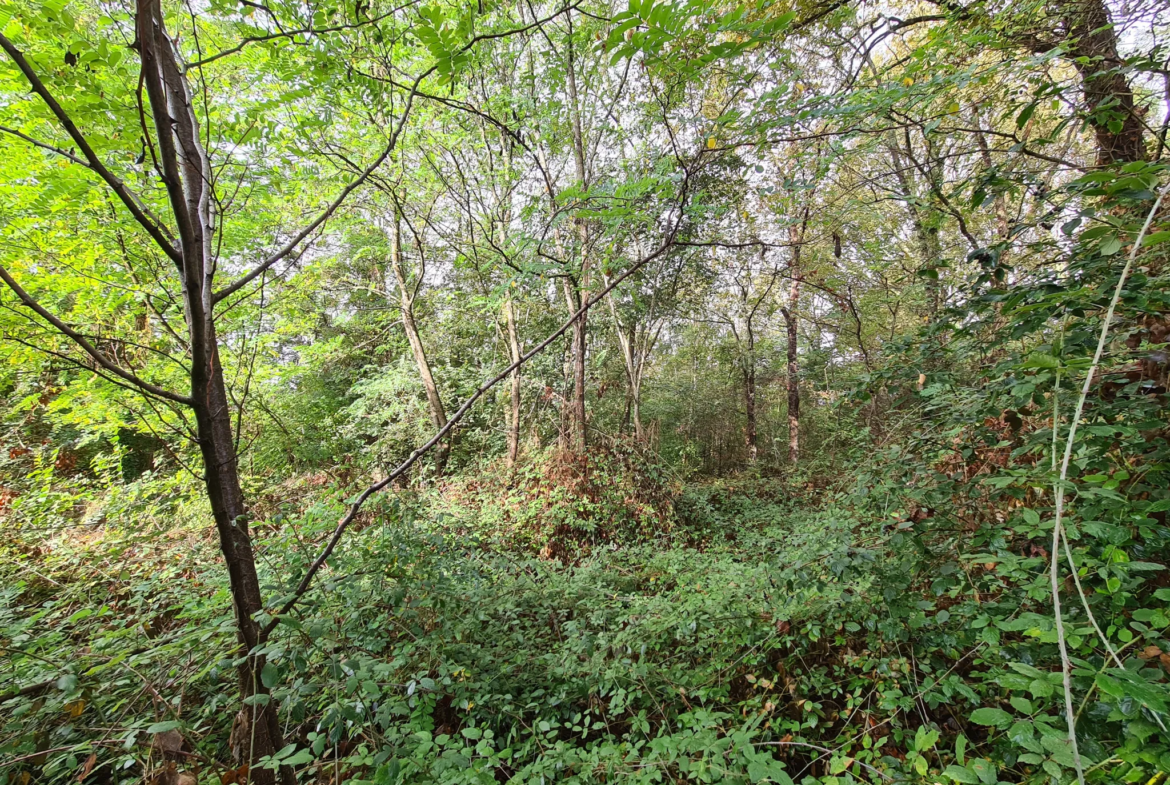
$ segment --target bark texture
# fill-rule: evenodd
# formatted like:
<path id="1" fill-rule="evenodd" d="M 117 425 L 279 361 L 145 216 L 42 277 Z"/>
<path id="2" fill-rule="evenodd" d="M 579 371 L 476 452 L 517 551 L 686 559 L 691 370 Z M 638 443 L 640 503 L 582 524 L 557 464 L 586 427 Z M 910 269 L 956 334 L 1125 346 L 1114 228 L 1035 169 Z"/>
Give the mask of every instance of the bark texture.
<path id="1" fill-rule="evenodd" d="M 1061 6 L 1072 45 L 1069 53 L 1081 79 L 1086 108 L 1097 143 L 1097 162 L 1100 166 L 1146 159 L 1143 129 L 1132 89 L 1120 68 L 1122 63 L 1117 50 L 1117 40 L 1108 9 L 1102 0 L 1071 0 Z"/>
<path id="2" fill-rule="evenodd" d="M 789 289 L 786 307 L 781 308 L 786 328 L 786 382 L 788 433 L 788 462 L 793 465 L 798 464 L 800 453 L 800 410 L 801 402 L 799 384 L 798 341 L 798 311 L 804 274 L 802 263 L 802 252 L 809 216 L 809 207 L 805 207 L 801 224 L 789 226 L 789 242 L 792 248 L 789 274 Z"/>
<path id="3" fill-rule="evenodd" d="M 153 118 L 161 173 L 178 231 L 179 268 L 191 356 L 191 398 L 206 487 L 221 548 L 227 566 L 241 652 L 249 653 L 262 643 L 264 637 L 254 615 L 264 608 L 249 531 L 248 513 L 240 483 L 231 409 L 219 355 L 213 308 L 213 219 L 210 166 L 200 140 L 199 126 L 191 96 L 170 37 L 166 32 L 159 0 L 137 0 L 136 30 L 142 65 L 142 76 Z M 246 724 L 248 743 L 243 753 L 251 764 L 283 747 L 276 703 L 269 699 L 244 706 L 236 722 Z M 248 654 L 237 669 L 242 699 L 269 692 L 260 678 L 265 656 Z M 260 785 L 276 782 L 273 770 L 252 768 L 251 780 Z M 280 779 L 288 785 L 295 782 L 292 771 L 285 766 Z"/>
<path id="4" fill-rule="evenodd" d="M 522 394 L 520 369 L 518 367 L 511 372 L 509 380 L 509 400 L 507 426 L 507 465 L 510 469 L 516 464 L 519 454 L 520 442 Z M 506 300 L 504 308 L 510 363 L 518 363 L 522 354 L 517 325 L 515 305 L 510 297 Z"/>
<path id="5" fill-rule="evenodd" d="M 391 266 L 399 292 L 401 319 L 421 381 L 425 390 L 430 418 L 436 431 L 440 430 L 447 424 L 447 416 L 421 337 L 415 314 L 415 302 L 423 273 L 420 269 L 413 283 L 407 273 L 402 251 L 401 227 L 402 215 L 396 207 L 394 218 L 391 224 Z M 450 451 L 450 441 L 445 439 L 437 446 L 435 454 L 435 469 L 440 476 L 445 470 Z"/>

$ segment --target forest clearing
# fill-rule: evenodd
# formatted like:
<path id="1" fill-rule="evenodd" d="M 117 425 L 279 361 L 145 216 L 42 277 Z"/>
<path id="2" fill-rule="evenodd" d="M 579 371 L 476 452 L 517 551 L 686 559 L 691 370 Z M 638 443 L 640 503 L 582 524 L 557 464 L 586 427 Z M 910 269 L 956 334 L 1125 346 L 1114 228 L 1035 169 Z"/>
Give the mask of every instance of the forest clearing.
<path id="1" fill-rule="evenodd" d="M 641 783 L 1167 785 L 1170 761 L 1170 15 L 1161 0 L 676 0 L 0 0 L 0 785 L 523 785 Z"/>

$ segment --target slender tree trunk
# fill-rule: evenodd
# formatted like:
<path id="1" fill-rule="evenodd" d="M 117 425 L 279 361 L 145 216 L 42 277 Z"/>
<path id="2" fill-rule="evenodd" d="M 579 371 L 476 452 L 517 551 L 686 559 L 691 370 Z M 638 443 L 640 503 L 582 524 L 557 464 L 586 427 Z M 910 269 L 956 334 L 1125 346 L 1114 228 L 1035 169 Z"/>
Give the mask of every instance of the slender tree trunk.
<path id="1" fill-rule="evenodd" d="M 587 327 L 586 314 L 583 313 L 574 323 L 572 332 L 573 352 L 573 378 L 572 429 L 571 433 L 573 450 L 584 456 L 587 445 L 586 408 L 586 369 Z M 577 309 L 588 295 L 584 289 L 577 299 Z"/>
<path id="2" fill-rule="evenodd" d="M 758 458 L 756 402 L 756 376 L 753 356 L 749 354 L 748 361 L 743 370 L 743 377 L 745 412 L 746 417 L 745 426 L 745 446 L 749 465 L 755 465 Z"/>
<path id="3" fill-rule="evenodd" d="M 240 483 L 231 412 L 219 354 L 212 303 L 215 266 L 212 254 L 213 226 L 210 166 L 200 138 L 198 122 L 189 90 L 165 26 L 159 0 L 137 0 L 136 30 L 142 65 L 142 80 L 148 94 L 156 131 L 161 173 L 178 229 L 184 304 L 191 354 L 191 394 L 206 487 L 221 548 L 226 563 L 237 624 L 237 638 L 243 654 L 238 671 L 241 699 L 269 693 L 260 676 L 266 659 L 251 652 L 265 640 L 254 615 L 264 607 L 248 527 L 247 511 Z M 284 746 L 278 720 L 278 706 L 270 699 L 246 704 L 237 716 L 232 737 L 248 740 L 237 749 L 252 767 L 251 782 L 266 785 L 277 781 L 273 770 L 254 768 L 255 762 Z M 291 767 L 282 767 L 279 776 L 284 785 L 296 785 Z"/>
<path id="4" fill-rule="evenodd" d="M 520 368 L 516 367 L 510 375 L 509 402 L 507 425 L 507 465 L 510 469 L 515 465 L 519 455 L 521 424 L 521 405 L 522 401 Z M 506 327 L 510 359 L 512 363 L 517 363 L 522 355 L 517 326 L 514 301 L 509 296 L 504 305 Z"/>
<path id="5" fill-rule="evenodd" d="M 584 356 L 587 324 L 583 316 L 574 322 L 570 335 L 563 370 L 566 386 L 567 394 L 562 406 L 561 426 L 563 447 L 574 452 L 583 453 L 585 446 L 585 437 L 584 416 L 585 412 L 584 391 L 584 373 L 585 363 Z M 580 291 L 571 279 L 567 277 L 562 279 L 562 288 L 567 311 L 571 314 L 579 310 Z"/>
<path id="6" fill-rule="evenodd" d="M 803 277 L 803 271 L 801 263 L 803 244 L 809 216 L 809 207 L 805 206 L 802 224 L 789 226 L 789 239 L 792 250 L 790 281 L 787 306 L 781 309 L 786 325 L 786 358 L 787 362 L 786 375 L 788 434 L 788 461 L 794 467 L 799 459 L 800 395 L 799 386 L 799 370 L 797 348 L 798 328 L 797 315 Z"/>
<path id="7" fill-rule="evenodd" d="M 515 303 L 510 291 L 504 304 L 506 334 L 510 361 L 517 366 L 511 373 L 509 383 L 509 403 L 507 421 L 507 451 L 506 464 L 508 468 L 513 468 L 518 460 L 521 438 L 522 379 L 519 364 L 522 354 L 517 322 Z M 501 247 L 507 248 L 507 235 L 510 230 L 512 218 L 512 195 L 509 191 L 504 203 L 504 214 L 502 229 Z M 513 171 L 513 147 L 511 139 L 501 131 L 500 142 L 505 152 L 506 171 L 510 177 Z"/>
<path id="8" fill-rule="evenodd" d="M 607 298 L 617 338 L 622 354 L 627 381 L 627 408 L 625 418 L 627 424 L 632 417 L 636 440 L 643 444 L 645 435 L 640 415 L 642 371 L 642 367 L 636 354 L 637 331 L 636 326 L 627 327 L 623 325 L 618 313 L 613 292 Z M 603 278 L 607 285 L 609 281 Z"/>
<path id="9" fill-rule="evenodd" d="M 891 133 L 887 148 L 890 152 L 895 174 L 921 256 L 923 269 L 932 272 L 926 283 L 928 305 L 931 318 L 937 318 L 941 305 L 941 289 L 938 277 L 938 265 L 941 260 L 941 249 L 937 224 L 930 215 L 925 215 L 914 187 L 914 179 L 903 156 L 895 135 Z"/>
<path id="10" fill-rule="evenodd" d="M 586 406 L 587 313 L 582 313 L 574 323 L 572 333 L 573 359 L 573 388 L 571 445 L 573 450 L 584 456 L 587 447 Z M 572 13 L 567 13 L 566 17 L 568 28 L 566 47 L 568 67 L 566 73 L 575 167 L 580 186 L 586 189 L 590 186 L 585 158 L 585 142 L 582 127 L 576 76 L 573 40 Z M 570 298 L 571 307 L 577 310 L 588 300 L 590 288 L 589 230 L 585 220 L 578 218 L 576 222 L 581 255 L 581 268 L 578 287 L 574 297 Z"/>
<path id="11" fill-rule="evenodd" d="M 447 424 L 447 416 L 420 335 L 414 313 L 415 290 L 410 286 L 402 256 L 400 215 L 396 207 L 392 227 L 391 250 L 391 265 L 399 290 L 403 326 L 426 394 L 432 424 L 437 431 Z M 445 470 L 450 448 L 449 439 L 437 445 L 435 460 L 436 472 L 441 475 Z"/>
<path id="12" fill-rule="evenodd" d="M 744 438 L 747 461 L 749 465 L 754 466 L 758 458 L 757 397 L 755 343 L 750 316 L 745 322 L 743 339 L 745 350 L 741 359 L 745 414 L 745 425 Z"/>
<path id="13" fill-rule="evenodd" d="M 1010 249 L 1008 243 L 1010 232 L 1010 221 L 1007 209 L 1007 202 L 1003 193 L 996 193 L 994 197 L 994 209 L 996 218 L 997 238 L 1004 246 L 1001 252 L 1001 260 L 1005 257 Z M 994 165 L 989 146 L 982 125 L 982 119 L 977 107 L 972 113 L 972 120 L 975 127 L 975 138 L 980 151 L 981 162 L 985 173 L 989 173 L 994 169 Z M 1025 131 L 1026 134 L 1031 126 L 1031 119 Z"/>
<path id="14" fill-rule="evenodd" d="M 799 369 L 797 351 L 797 321 L 794 306 L 799 297 L 799 281 L 793 280 L 791 288 L 790 307 L 782 310 L 786 323 L 787 351 L 787 370 L 786 377 L 788 436 L 788 462 L 795 467 L 799 459 L 799 436 L 800 414 Z"/>
<path id="15" fill-rule="evenodd" d="M 631 384 L 631 399 L 632 419 L 634 427 L 636 441 L 640 444 L 646 444 L 646 434 L 641 415 L 641 381 L 640 374 L 635 383 Z"/>
<path id="16" fill-rule="evenodd" d="M 216 345 L 212 342 L 210 355 L 192 365 L 192 398 L 207 491 L 221 548 L 229 574 L 229 582 L 237 623 L 237 639 L 242 652 L 249 652 L 264 642 L 255 615 L 264 608 L 250 536 L 248 514 L 240 482 L 230 407 Z M 273 754 L 284 745 L 278 718 L 279 707 L 269 697 L 266 702 L 244 706 L 237 715 L 232 731 L 233 751 L 241 760 L 254 764 L 259 758 Z M 269 696 L 269 690 L 259 677 L 267 660 L 263 654 L 244 658 L 237 671 L 240 696 L 245 700 L 258 695 Z M 272 770 L 253 768 L 250 775 L 251 781 L 257 785 L 275 782 Z M 291 769 L 284 767 L 281 772 L 282 783 L 295 782 Z M 214 325 L 208 327 L 214 340 Z"/>

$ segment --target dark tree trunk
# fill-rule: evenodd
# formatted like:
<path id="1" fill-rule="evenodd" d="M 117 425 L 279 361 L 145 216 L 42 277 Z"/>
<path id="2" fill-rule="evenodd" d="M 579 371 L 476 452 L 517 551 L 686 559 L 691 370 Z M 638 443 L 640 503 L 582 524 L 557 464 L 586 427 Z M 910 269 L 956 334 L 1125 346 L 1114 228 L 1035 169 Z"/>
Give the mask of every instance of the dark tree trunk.
<path id="1" fill-rule="evenodd" d="M 1061 6 L 1073 44 L 1069 52 L 1074 66 L 1080 75 L 1089 121 L 1094 130 L 1097 144 L 1098 165 L 1144 160 L 1146 156 L 1142 122 L 1137 112 L 1133 92 L 1124 74 L 1118 70 L 1122 64 L 1117 51 L 1117 41 L 1108 10 L 1103 0 L 1071 0 Z"/>
<path id="2" fill-rule="evenodd" d="M 247 510 L 240 483 L 231 414 L 217 349 L 212 342 L 210 356 L 192 367 L 192 397 L 207 490 L 221 548 L 229 574 L 229 582 L 237 623 L 237 637 L 242 653 L 251 651 L 264 641 L 255 614 L 264 608 L 249 530 Z M 280 749 L 283 745 L 276 704 L 269 698 L 263 705 L 244 706 L 237 716 L 232 735 L 238 757 L 251 763 Z M 246 657 L 237 670 L 241 698 L 246 700 L 256 695 L 269 695 L 269 690 L 259 678 L 266 661 L 263 655 Z M 275 781 L 274 771 L 254 768 L 250 774 L 251 782 L 261 785 Z M 286 784 L 295 782 L 291 769 L 284 768 L 281 779 Z"/>
<path id="3" fill-rule="evenodd" d="M 587 445 L 586 396 L 587 313 L 582 313 L 574 323 L 572 333 L 573 359 L 573 388 L 571 445 L 573 450 L 584 457 Z M 586 162 L 586 146 L 581 120 L 580 104 L 577 86 L 574 52 L 572 17 L 570 12 L 566 17 L 568 32 L 566 44 L 567 66 L 566 73 L 575 167 L 580 186 L 586 190 L 590 186 Z M 570 308 L 579 309 L 588 301 L 590 280 L 589 231 L 585 221 L 579 217 L 576 221 L 581 257 L 580 284 L 570 301 Z"/>
<path id="4" fill-rule="evenodd" d="M 801 263 L 803 245 L 809 217 L 810 207 L 804 209 L 802 223 L 789 226 L 789 239 L 792 249 L 792 255 L 789 272 L 790 282 L 787 306 L 781 309 L 786 325 L 786 379 L 788 434 L 788 462 L 795 467 L 799 459 L 800 394 L 799 387 L 799 370 L 797 349 L 798 327 L 797 316 L 803 278 L 803 271 Z"/>
<path id="5" fill-rule="evenodd" d="M 572 332 L 573 352 L 573 387 L 571 444 L 573 450 L 579 454 L 584 455 L 587 445 L 586 410 L 586 371 L 587 325 L 586 314 L 582 313 L 574 323 Z M 588 296 L 586 292 L 577 298 L 577 307 L 580 307 L 582 299 Z"/>
<path id="6" fill-rule="evenodd" d="M 269 694 L 260 677 L 265 657 L 249 653 L 264 640 L 254 615 L 264 607 L 248 528 L 247 511 L 240 483 L 230 406 L 219 356 L 213 309 L 213 223 L 210 166 L 201 144 L 197 116 L 170 37 L 166 32 L 159 0 L 138 0 L 136 27 L 143 77 L 155 125 L 161 173 L 179 234 L 180 270 L 191 357 L 191 397 L 208 496 L 228 573 L 237 624 L 237 637 L 243 656 L 238 673 L 241 699 Z M 247 742 L 239 749 L 251 765 L 282 747 L 277 705 L 270 700 L 247 703 L 237 716 L 233 737 Z M 251 780 L 259 785 L 274 783 L 277 775 L 271 769 L 252 769 Z M 283 767 L 280 778 L 285 785 L 295 785 L 292 769 Z"/>
<path id="7" fill-rule="evenodd" d="M 743 372 L 745 415 L 745 445 L 748 463 L 754 466 L 758 458 L 757 420 L 756 409 L 756 376 L 753 356 L 749 353 Z"/>
<path id="8" fill-rule="evenodd" d="M 1036 53 L 1047 53 L 1060 46 L 1065 47 L 1065 53 L 1080 77 L 1088 121 L 1094 131 L 1097 149 L 1097 164 L 1101 166 L 1147 159 L 1142 124 L 1132 89 L 1125 75 L 1119 70 L 1123 64 L 1117 50 L 1117 39 L 1105 0 L 1067 0 L 1057 4 L 1056 18 L 1060 29 L 1053 31 L 1056 39 L 1029 33 L 1018 34 L 1017 39 L 1021 45 Z"/>
<path id="9" fill-rule="evenodd" d="M 572 451 L 583 456 L 587 446 L 586 423 L 586 362 L 587 340 L 587 314 L 583 313 L 573 322 L 569 348 L 569 356 L 567 372 L 571 385 L 570 397 L 567 401 L 562 418 L 562 426 L 565 431 L 566 446 Z M 587 289 L 577 287 L 568 277 L 562 281 L 567 308 L 570 314 L 577 312 L 588 295 Z"/>

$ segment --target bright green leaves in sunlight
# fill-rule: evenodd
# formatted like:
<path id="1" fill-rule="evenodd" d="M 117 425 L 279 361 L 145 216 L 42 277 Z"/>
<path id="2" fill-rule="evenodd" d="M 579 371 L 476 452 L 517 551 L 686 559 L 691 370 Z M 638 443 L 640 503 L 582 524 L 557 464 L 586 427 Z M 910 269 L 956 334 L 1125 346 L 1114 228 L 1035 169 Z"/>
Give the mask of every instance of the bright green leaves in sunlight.
<path id="1" fill-rule="evenodd" d="M 412 28 L 412 32 L 427 48 L 443 83 L 448 83 L 471 62 L 470 45 L 479 13 L 477 7 L 471 4 L 454 9 L 445 9 L 436 3 L 419 8 L 420 23 Z"/>
<path id="2" fill-rule="evenodd" d="M 755 10 L 745 6 L 733 6 L 729 9 L 707 0 L 690 0 L 684 3 L 657 2 L 653 0 L 630 0 L 629 9 L 612 16 L 613 27 L 605 41 L 603 48 L 612 54 L 612 62 L 640 53 L 649 57 L 685 61 L 693 58 L 693 67 L 700 68 L 719 60 L 732 58 L 772 40 L 786 29 L 797 16 L 793 11 L 778 12 L 762 1 Z"/>

